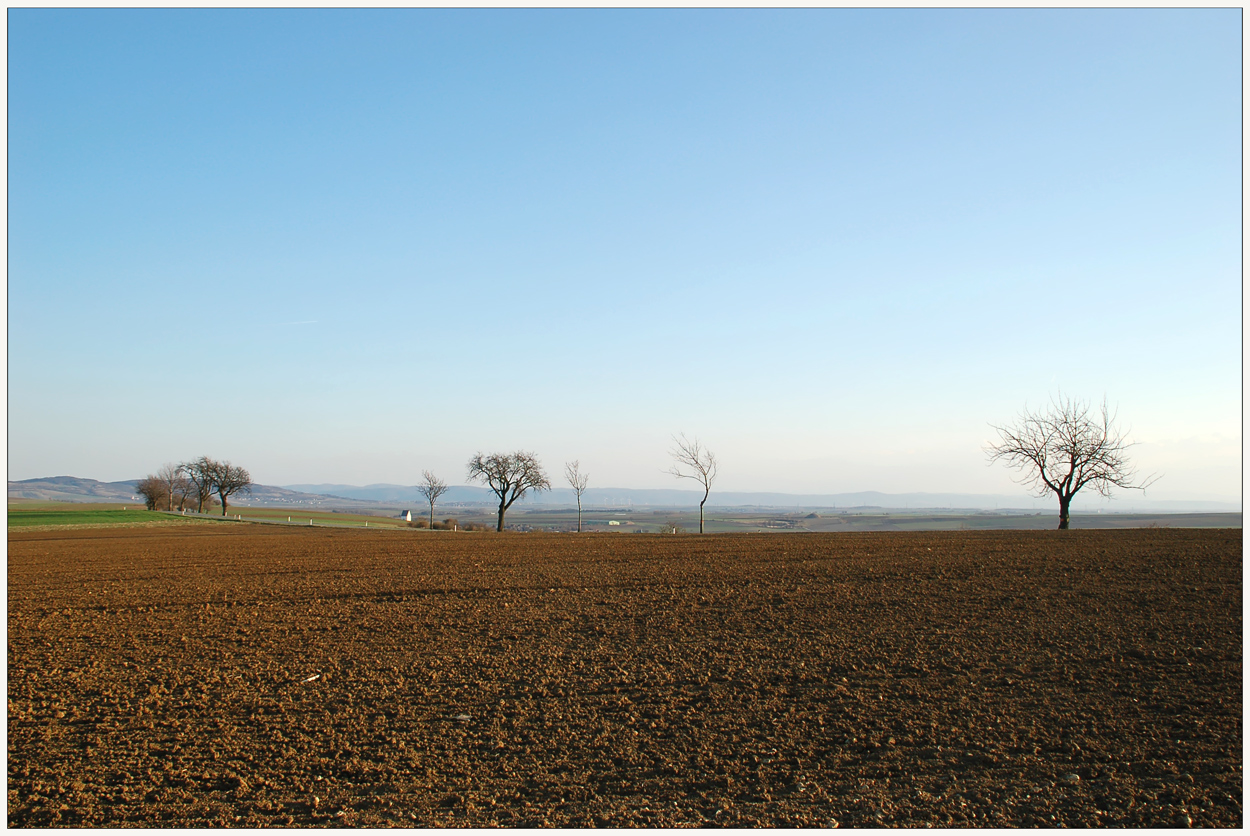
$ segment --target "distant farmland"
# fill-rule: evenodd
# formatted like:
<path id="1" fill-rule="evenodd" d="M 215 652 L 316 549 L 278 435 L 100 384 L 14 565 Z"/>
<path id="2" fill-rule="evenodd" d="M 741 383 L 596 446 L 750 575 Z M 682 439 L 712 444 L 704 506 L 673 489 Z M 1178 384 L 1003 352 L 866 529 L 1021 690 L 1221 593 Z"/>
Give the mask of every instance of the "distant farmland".
<path id="1" fill-rule="evenodd" d="M 1040 512 L 982 512 L 819 509 L 787 512 L 781 509 L 734 509 L 712 508 L 705 514 L 708 533 L 844 532 L 871 531 L 1046 530 L 1057 526 L 1057 514 Z M 698 530 L 698 511 L 687 507 L 669 509 L 644 507 L 640 508 L 588 509 L 583 512 L 583 526 L 585 530 L 621 533 L 662 533 L 675 525 L 688 532 Z M 1190 514 L 1074 514 L 1072 527 L 1088 529 L 1154 528 L 1241 528 L 1243 515 L 1237 513 L 1198 513 Z M 568 531 L 576 529 L 577 509 L 520 509 L 509 512 L 508 522 L 511 529 L 539 531 Z M 464 522 L 493 523 L 495 511 L 485 508 L 456 508 L 445 511 Z"/>
<path id="2" fill-rule="evenodd" d="M 163 525 L 185 523 L 193 520 L 165 513 L 144 510 L 142 505 L 97 505 L 54 503 L 34 503 L 37 507 L 9 505 L 8 514 L 8 525 L 10 529 L 57 526 L 92 527 L 104 526 Z"/>
<path id="3" fill-rule="evenodd" d="M 707 514 L 708 533 L 735 533 L 909 531 L 1040 530 L 1056 528 L 1056 515 L 1040 512 L 891 511 L 883 509 L 829 509 L 793 511 L 774 509 L 712 509 Z M 140 503 L 76 503 L 29 500 L 9 500 L 10 527 L 65 524 L 110 524 L 173 521 L 169 514 L 143 511 Z M 390 507 L 358 508 L 259 507 L 231 504 L 228 519 L 242 518 L 243 522 L 276 523 L 418 531 L 399 518 L 399 509 Z M 587 509 L 583 515 L 584 530 L 617 533 L 665 533 L 673 529 L 698 531 L 697 508 L 646 508 Z M 1072 526 L 1079 529 L 1166 528 L 1241 528 L 1243 515 L 1237 513 L 1192 513 L 1184 514 L 1074 514 Z M 508 513 L 509 528 L 521 531 L 572 531 L 576 529 L 576 508 L 520 508 Z M 436 506 L 435 520 L 456 519 L 460 524 L 495 525 L 495 509 L 481 506 L 464 507 L 449 504 Z M 428 519 L 428 509 L 411 503 L 403 507 L 412 512 L 413 521 Z M 220 513 L 206 516 L 220 520 Z"/>

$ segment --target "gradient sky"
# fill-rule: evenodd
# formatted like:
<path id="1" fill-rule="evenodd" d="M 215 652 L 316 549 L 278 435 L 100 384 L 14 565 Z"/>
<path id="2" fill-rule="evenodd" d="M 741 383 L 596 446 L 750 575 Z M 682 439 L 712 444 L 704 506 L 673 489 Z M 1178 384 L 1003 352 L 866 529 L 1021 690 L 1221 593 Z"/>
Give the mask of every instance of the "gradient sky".
<path id="1" fill-rule="evenodd" d="M 415 482 L 426 467 L 459 484 L 473 452 L 532 449 L 556 477 L 564 461 L 579 457 L 594 487 L 690 487 L 663 474 L 673 433 L 696 435 L 720 456 L 722 490 L 1024 493 L 982 450 L 998 424 L 1058 392 L 1117 404 L 1141 471 L 1164 473 L 1148 499 L 1238 499 L 1241 491 L 1241 10 L 9 10 L 8 478 L 74 475 L 113 481 L 140 477 L 164 463 L 206 454 L 246 466 L 261 484 Z"/>

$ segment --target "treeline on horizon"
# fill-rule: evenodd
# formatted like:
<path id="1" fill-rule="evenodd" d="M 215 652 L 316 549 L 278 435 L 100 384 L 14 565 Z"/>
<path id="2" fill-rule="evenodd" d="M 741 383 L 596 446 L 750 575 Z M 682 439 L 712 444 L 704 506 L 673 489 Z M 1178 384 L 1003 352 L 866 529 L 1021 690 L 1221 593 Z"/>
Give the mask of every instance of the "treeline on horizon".
<path id="1" fill-rule="evenodd" d="M 1117 426 L 1116 416 L 1104 400 L 1096 412 L 1088 402 L 1055 396 L 1048 407 L 1034 411 L 1025 408 L 1013 424 L 995 427 L 1000 440 L 984 449 L 990 462 L 1001 462 L 1021 473 L 1019 481 L 1033 490 L 1037 496 L 1055 495 L 1059 506 L 1059 529 L 1069 529 L 1072 499 L 1086 486 L 1108 499 L 1113 488 L 1143 491 L 1157 480 L 1156 474 L 1139 481 L 1126 453 L 1132 444 Z M 227 511 L 229 497 L 240 492 L 250 493 L 253 484 L 248 470 L 202 456 L 192 461 L 167 465 L 140 481 L 136 489 L 144 498 L 149 509 L 183 510 L 194 500 L 197 512 L 214 505 L 213 494 L 220 500 L 223 517 Z M 506 511 L 526 494 L 553 490 L 551 482 L 538 458 L 531 452 L 520 450 L 510 453 L 476 454 L 467 462 L 468 480 L 485 484 L 498 499 L 496 531 L 504 531 Z M 668 451 L 674 464 L 668 472 L 676 478 L 693 480 L 704 490 L 699 505 L 699 533 L 704 533 L 704 508 L 719 470 L 716 455 L 697 439 L 690 440 L 683 434 L 673 437 L 674 447 Z M 426 469 L 416 491 L 429 503 L 429 528 L 434 528 L 435 503 L 449 490 L 447 483 Z M 577 460 L 565 464 L 564 477 L 576 495 L 579 533 L 582 529 L 582 499 L 590 480 Z"/>

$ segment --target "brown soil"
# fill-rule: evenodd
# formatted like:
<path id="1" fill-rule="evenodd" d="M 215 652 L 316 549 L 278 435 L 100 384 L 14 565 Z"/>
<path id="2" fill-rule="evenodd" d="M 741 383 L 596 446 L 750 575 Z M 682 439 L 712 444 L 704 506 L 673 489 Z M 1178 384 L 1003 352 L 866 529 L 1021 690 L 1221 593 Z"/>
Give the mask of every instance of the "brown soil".
<path id="1" fill-rule="evenodd" d="M 729 825 L 1240 826 L 1242 822 L 1242 567 L 1240 530 L 1187 530 L 711 536 L 424 534 L 226 527 L 10 533 L 9 542 L 9 825 L 449 825 Z"/>

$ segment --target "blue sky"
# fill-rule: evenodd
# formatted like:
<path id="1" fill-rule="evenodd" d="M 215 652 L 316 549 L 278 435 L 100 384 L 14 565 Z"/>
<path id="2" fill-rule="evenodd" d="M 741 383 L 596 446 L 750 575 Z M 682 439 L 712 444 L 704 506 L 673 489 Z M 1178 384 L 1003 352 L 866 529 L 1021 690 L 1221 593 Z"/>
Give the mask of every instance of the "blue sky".
<path id="1" fill-rule="evenodd" d="M 109 480 L 141 477 L 163 463 L 205 454 L 244 464 L 262 484 L 415 482 L 426 467 L 457 484 L 475 451 L 533 449 L 553 474 L 578 457 L 596 487 L 674 487 L 665 453 L 675 432 L 697 436 L 720 455 L 724 490 L 1021 492 L 1005 468 L 987 466 L 982 449 L 995 423 L 1062 393 L 1118 404 L 1142 470 L 1164 472 L 1150 498 L 1239 498 L 1241 451 L 1241 12 L 1237 10 L 370 10 L 9 10 L 9 478 L 69 474 Z"/>

